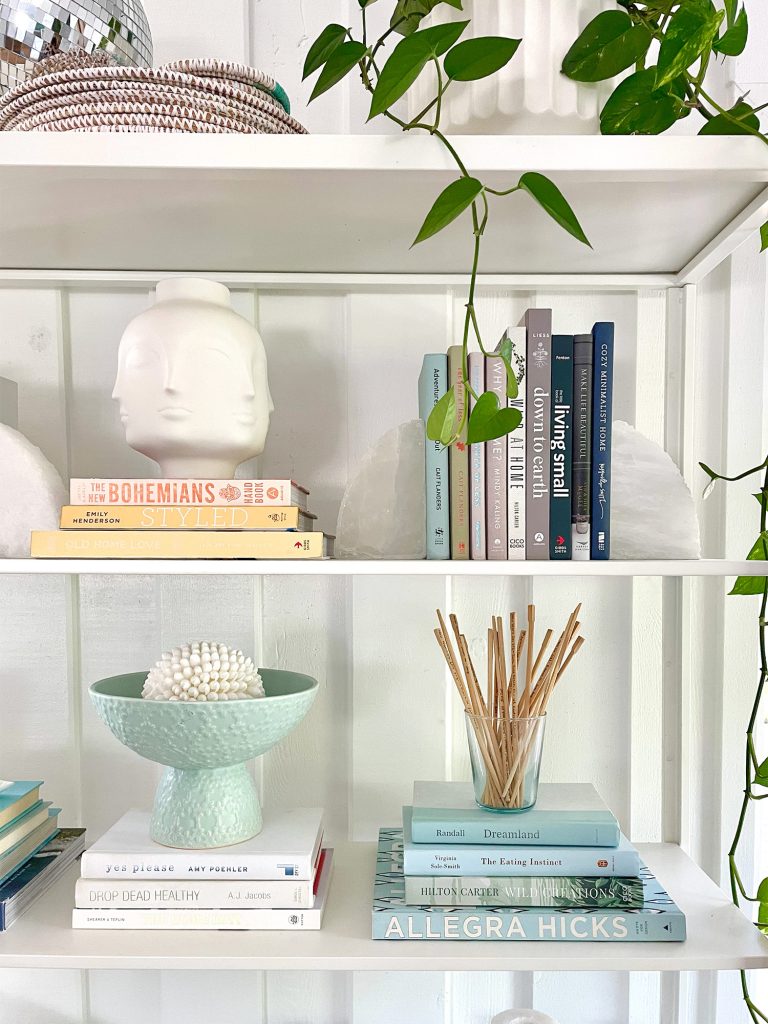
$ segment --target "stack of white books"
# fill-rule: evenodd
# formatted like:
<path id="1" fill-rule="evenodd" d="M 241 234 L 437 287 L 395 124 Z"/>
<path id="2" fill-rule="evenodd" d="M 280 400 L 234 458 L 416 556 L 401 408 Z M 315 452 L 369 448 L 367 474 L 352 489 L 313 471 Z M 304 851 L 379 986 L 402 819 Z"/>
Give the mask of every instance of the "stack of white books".
<path id="1" fill-rule="evenodd" d="M 228 847 L 205 850 L 171 849 L 150 840 L 150 814 L 131 810 L 84 853 L 76 889 L 73 927 L 107 929 L 317 930 L 321 927 L 333 865 L 333 851 L 323 846 L 322 810 L 311 808 L 279 812 L 268 817 L 260 834 L 247 842 Z"/>

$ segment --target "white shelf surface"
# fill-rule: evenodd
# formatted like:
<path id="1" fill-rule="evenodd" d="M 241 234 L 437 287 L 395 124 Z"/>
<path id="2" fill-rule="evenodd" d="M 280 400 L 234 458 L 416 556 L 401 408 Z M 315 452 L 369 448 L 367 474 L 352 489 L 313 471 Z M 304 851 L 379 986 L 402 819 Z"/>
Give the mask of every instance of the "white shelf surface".
<path id="1" fill-rule="evenodd" d="M 375 861 L 375 844 L 338 844 L 335 871 L 323 927 L 320 932 L 178 932 L 73 930 L 70 926 L 76 868 L 65 877 L 5 934 L 0 935 L 0 966 L 22 968 L 119 969 L 212 969 L 460 971 L 531 970 L 614 970 L 659 971 L 756 969 L 768 967 L 768 941 L 727 897 L 678 847 L 670 845 L 639 845 L 641 855 L 687 916 L 688 938 L 685 943 L 641 943 L 372 941 L 370 908 Z"/>
<path id="2" fill-rule="evenodd" d="M 163 575 L 305 575 L 390 576 L 394 575 L 604 577 L 660 576 L 664 577 L 733 576 L 768 576 L 768 561 L 712 559 L 684 560 L 615 560 L 587 562 L 567 561 L 510 561 L 406 560 L 358 561 L 329 559 L 307 560 L 97 559 L 19 559 L 0 559 L 0 574 Z"/>
<path id="3" fill-rule="evenodd" d="M 0 194 L 4 199 L 0 230 L 0 267 L 10 270 L 144 270 L 170 271 L 407 274 L 466 273 L 472 237 L 463 218 L 435 239 L 409 250 L 417 229 L 437 195 L 458 173 L 439 142 L 424 136 L 185 136 L 10 132 L 0 134 Z M 461 139 L 461 153 L 470 171 L 494 188 L 510 187 L 527 170 L 550 174 L 567 195 L 593 245 L 592 251 L 568 237 L 523 194 L 493 200 L 493 215 L 483 246 L 481 271 L 490 274 L 560 274 L 677 273 L 703 255 L 708 267 L 719 260 L 765 217 L 762 194 L 768 182 L 768 152 L 759 140 L 742 137 L 675 138 L 639 137 L 468 136 Z"/>

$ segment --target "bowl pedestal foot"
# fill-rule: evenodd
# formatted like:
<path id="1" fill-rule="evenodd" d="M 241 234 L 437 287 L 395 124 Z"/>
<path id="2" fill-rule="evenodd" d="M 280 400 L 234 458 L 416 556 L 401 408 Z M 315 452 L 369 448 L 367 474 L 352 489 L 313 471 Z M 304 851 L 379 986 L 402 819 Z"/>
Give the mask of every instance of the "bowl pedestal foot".
<path id="1" fill-rule="evenodd" d="M 186 849 L 204 849 L 233 845 L 251 838 L 262 830 L 262 813 L 255 785 L 245 763 L 223 768 L 199 769 L 166 768 L 156 792 L 151 825 L 151 839 L 165 846 Z"/>

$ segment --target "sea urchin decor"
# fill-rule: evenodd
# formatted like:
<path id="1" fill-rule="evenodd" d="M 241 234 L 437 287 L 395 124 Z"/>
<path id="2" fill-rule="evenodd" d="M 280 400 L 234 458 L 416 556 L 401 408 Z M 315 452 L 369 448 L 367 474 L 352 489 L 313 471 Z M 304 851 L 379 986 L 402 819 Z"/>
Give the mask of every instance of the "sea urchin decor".
<path id="1" fill-rule="evenodd" d="M 142 698 L 158 701 L 190 701 L 211 702 L 265 697 L 263 683 L 253 661 L 242 652 L 214 642 L 196 641 L 174 648 L 169 652 L 165 652 L 148 673 L 142 691 Z"/>

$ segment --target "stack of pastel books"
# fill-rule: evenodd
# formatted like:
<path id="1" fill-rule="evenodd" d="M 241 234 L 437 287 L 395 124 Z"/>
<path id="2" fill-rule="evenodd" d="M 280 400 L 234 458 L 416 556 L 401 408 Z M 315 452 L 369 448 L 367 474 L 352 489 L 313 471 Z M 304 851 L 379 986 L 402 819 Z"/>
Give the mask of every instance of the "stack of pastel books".
<path id="1" fill-rule="evenodd" d="M 333 556 L 333 538 L 314 529 L 315 516 L 307 510 L 308 490 L 288 479 L 255 480 L 171 479 L 72 479 L 70 485 L 70 504 L 62 508 L 59 531 L 32 531 L 31 556 L 42 558 L 91 558 L 314 559 Z"/>
<path id="2" fill-rule="evenodd" d="M 541 784 L 536 807 L 512 814 L 491 812 L 476 806 L 471 784 L 416 782 L 413 806 L 403 808 L 403 828 L 380 830 L 372 915 L 374 939 L 487 940 L 644 941 L 684 941 L 685 917 L 641 860 L 636 850 L 621 833 L 618 822 L 590 784 Z"/>
<path id="3" fill-rule="evenodd" d="M 322 810 L 309 808 L 280 812 L 265 820 L 262 832 L 251 840 L 232 846 L 207 850 L 176 849 L 159 845 L 150 839 L 150 814 L 131 810 L 84 853 L 75 893 L 73 928 L 143 930 L 320 930 L 327 899 L 333 864 L 333 850 L 323 846 Z"/>
<path id="4" fill-rule="evenodd" d="M 84 829 L 59 829 L 58 818 L 60 810 L 40 798 L 41 781 L 10 782 L 0 780 L 0 931 L 6 930 L 50 887 L 82 852 L 84 847 Z"/>
<path id="5" fill-rule="evenodd" d="M 612 417 L 615 331 L 613 322 L 597 322 L 587 334 L 552 334 L 552 309 L 528 309 L 520 326 L 507 328 L 493 357 L 470 351 L 467 368 L 470 390 L 465 390 L 462 346 L 454 345 L 446 352 L 425 355 L 419 380 L 419 416 L 424 422 L 452 387 L 456 403 L 456 423 L 464 423 L 458 441 L 447 449 L 438 441 L 427 441 L 425 452 L 427 515 L 427 559 L 521 560 L 604 560 L 610 558 L 611 536 Z M 495 395 L 499 406 L 518 409 L 523 422 L 506 436 L 479 443 L 470 443 L 464 405 L 468 401 L 470 414 L 485 391 Z M 507 365 L 518 383 L 517 398 L 508 398 Z"/>

